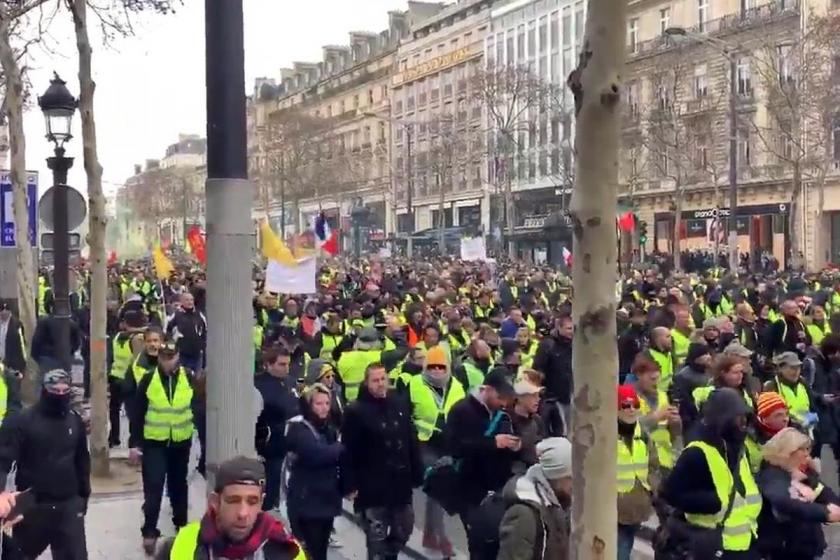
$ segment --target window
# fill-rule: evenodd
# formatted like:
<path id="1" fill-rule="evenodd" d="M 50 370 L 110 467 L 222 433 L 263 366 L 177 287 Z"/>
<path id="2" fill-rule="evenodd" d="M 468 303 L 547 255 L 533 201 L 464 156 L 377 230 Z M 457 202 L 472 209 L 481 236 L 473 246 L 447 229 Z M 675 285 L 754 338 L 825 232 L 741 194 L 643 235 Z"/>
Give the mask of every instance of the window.
<path id="1" fill-rule="evenodd" d="M 671 15 L 670 7 L 666 7 L 659 10 L 660 34 L 664 35 L 666 30 L 670 27 L 670 19 Z"/>
<path id="2" fill-rule="evenodd" d="M 523 61 L 525 57 L 525 25 L 519 25 L 517 32 L 517 60 Z M 512 61 L 508 61 L 509 63 Z"/>
<path id="3" fill-rule="evenodd" d="M 700 170 L 706 169 L 708 162 L 707 157 L 708 155 L 707 138 L 705 134 L 699 134 L 695 137 L 694 164 L 695 169 Z"/>
<path id="4" fill-rule="evenodd" d="M 737 164 L 742 167 L 750 165 L 750 145 L 749 128 L 740 127 L 738 131 L 737 140 L 738 138 L 737 147 Z"/>
<path id="5" fill-rule="evenodd" d="M 751 76 L 749 60 L 745 58 L 738 58 L 736 65 L 736 69 L 738 85 L 738 94 L 742 96 L 751 96 L 752 94 Z"/>
<path id="6" fill-rule="evenodd" d="M 548 31 L 547 27 L 548 25 L 546 16 L 540 17 L 539 27 L 539 31 L 538 35 L 539 41 L 539 47 L 540 53 L 544 53 L 547 51 L 548 41 L 548 37 L 547 35 Z"/>
<path id="7" fill-rule="evenodd" d="M 626 87 L 626 100 L 629 113 L 632 116 L 636 116 L 638 113 L 638 105 L 639 101 L 638 92 L 639 87 L 637 82 L 629 82 Z"/>
<path id="8" fill-rule="evenodd" d="M 550 28 L 551 30 L 550 35 L 550 39 L 551 47 L 552 51 L 557 51 L 559 47 L 559 34 L 558 23 L 559 15 L 557 11 L 553 11 L 550 16 Z"/>
<path id="9" fill-rule="evenodd" d="M 527 41 L 528 43 L 528 57 L 534 57 L 536 53 L 536 31 L 535 27 L 534 22 L 529 22 L 528 27 Z"/>
<path id="10" fill-rule="evenodd" d="M 582 1 L 575 4 L 575 41 L 578 46 L 582 44 L 585 27 L 583 5 Z"/>
<path id="11" fill-rule="evenodd" d="M 572 20 L 571 11 L 569 7 L 563 8 L 562 25 L 562 41 L 564 47 L 570 47 L 572 38 Z"/>
<path id="12" fill-rule="evenodd" d="M 670 109 L 671 104 L 670 101 L 670 94 L 668 86 L 664 84 L 657 85 L 657 97 L 658 101 L 659 109 L 664 111 Z"/>
<path id="13" fill-rule="evenodd" d="M 707 93 L 707 82 L 706 67 L 705 64 L 695 67 L 693 86 L 695 99 L 700 99 L 706 97 Z"/>
<path id="14" fill-rule="evenodd" d="M 792 56 L 792 45 L 777 45 L 777 69 L 780 85 L 791 84 L 794 82 L 794 78 L 791 60 Z"/>
<path id="15" fill-rule="evenodd" d="M 701 32 L 705 32 L 707 27 L 707 23 L 709 18 L 709 0 L 698 0 L 698 30 Z"/>
<path id="16" fill-rule="evenodd" d="M 638 18 L 631 18 L 628 23 L 628 45 L 630 53 L 636 53 L 638 48 Z"/>

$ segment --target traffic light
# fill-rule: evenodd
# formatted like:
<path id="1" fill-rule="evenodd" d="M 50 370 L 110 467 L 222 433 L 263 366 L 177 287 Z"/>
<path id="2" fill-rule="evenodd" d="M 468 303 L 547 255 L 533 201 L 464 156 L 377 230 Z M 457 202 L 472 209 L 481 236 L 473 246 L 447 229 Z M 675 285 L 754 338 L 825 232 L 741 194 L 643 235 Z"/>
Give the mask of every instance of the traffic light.
<path id="1" fill-rule="evenodd" d="M 647 240 L 647 222 L 643 220 L 639 220 L 639 244 L 642 245 L 646 244 Z"/>

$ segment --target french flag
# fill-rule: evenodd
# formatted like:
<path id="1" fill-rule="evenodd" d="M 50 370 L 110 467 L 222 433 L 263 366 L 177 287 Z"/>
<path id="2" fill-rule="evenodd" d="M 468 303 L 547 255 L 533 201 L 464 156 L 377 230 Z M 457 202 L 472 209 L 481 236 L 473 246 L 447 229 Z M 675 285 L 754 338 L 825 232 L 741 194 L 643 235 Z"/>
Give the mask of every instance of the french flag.
<path id="1" fill-rule="evenodd" d="M 338 255 L 338 236 L 336 231 L 332 231 L 324 213 L 320 212 L 315 219 L 314 226 L 314 231 L 318 246 L 320 248 L 332 256 Z"/>

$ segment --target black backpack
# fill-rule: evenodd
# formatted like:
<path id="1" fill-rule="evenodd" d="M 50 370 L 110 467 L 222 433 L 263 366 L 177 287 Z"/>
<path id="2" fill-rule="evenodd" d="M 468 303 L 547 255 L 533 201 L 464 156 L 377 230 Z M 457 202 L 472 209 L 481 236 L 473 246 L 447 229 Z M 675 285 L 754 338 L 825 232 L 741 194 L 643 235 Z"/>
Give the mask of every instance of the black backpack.
<path id="1" fill-rule="evenodd" d="M 484 499 L 479 506 L 470 512 L 467 521 L 470 540 L 478 544 L 481 551 L 479 560 L 496 560 L 500 547 L 500 528 L 507 509 L 513 505 L 522 504 L 528 507 L 532 512 L 539 527 L 532 557 L 533 560 L 542 560 L 547 533 L 547 529 L 542 521 L 541 514 L 537 506 L 530 502 L 519 500 L 512 503 L 504 499 L 501 492 L 490 492 Z"/>

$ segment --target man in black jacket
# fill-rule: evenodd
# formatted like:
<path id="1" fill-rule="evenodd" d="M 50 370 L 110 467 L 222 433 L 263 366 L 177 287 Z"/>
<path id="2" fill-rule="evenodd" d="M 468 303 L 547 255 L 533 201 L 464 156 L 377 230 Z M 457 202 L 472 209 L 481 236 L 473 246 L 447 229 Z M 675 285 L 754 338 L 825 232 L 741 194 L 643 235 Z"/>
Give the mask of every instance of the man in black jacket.
<path id="1" fill-rule="evenodd" d="M 402 398 L 388 392 L 389 381 L 385 367 L 380 363 L 374 363 L 366 367 L 364 381 L 357 400 L 346 409 L 343 420 L 342 437 L 348 454 L 350 487 L 356 490 L 355 508 L 362 515 L 367 541 L 368 558 L 395 560 L 412 533 L 414 520 L 412 501 L 414 488 L 419 487 L 423 476 L 423 469 L 416 430 L 412 421 L 408 403 Z"/>
<path id="2" fill-rule="evenodd" d="M 207 333 L 207 326 L 205 317 L 196 307 L 192 293 L 181 294 L 180 301 L 181 309 L 175 313 L 172 319 L 167 326 L 167 337 L 177 341 L 178 351 L 182 365 L 193 371 L 203 370 L 203 364 L 206 347 Z"/>
<path id="3" fill-rule="evenodd" d="M 559 409 L 564 425 L 569 427 L 570 415 L 570 407 L 572 388 L 572 347 L 573 325 L 572 318 L 566 315 L 559 318 L 555 321 L 555 328 L 551 336 L 543 340 L 540 344 L 534 359 L 533 368 L 545 374 L 545 381 L 544 410 L 548 411 L 552 403 Z"/>
<path id="4" fill-rule="evenodd" d="M 478 559 L 487 558 L 485 544 L 473 536 L 471 518 L 488 492 L 501 490 L 513 474 L 513 462 L 521 447 L 521 440 L 514 435 L 510 417 L 502 411 L 506 403 L 512 403 L 515 393 L 510 382 L 502 371 L 492 371 L 486 377 L 477 394 L 472 394 L 455 404 L 448 415 L 444 435 L 449 451 L 454 458 L 461 460 L 461 518 L 467 532 L 470 557 Z"/>
<path id="5" fill-rule="evenodd" d="M 291 356 L 285 348 L 270 348 L 264 352 L 262 357 L 263 371 L 255 377 L 254 383 L 263 400 L 263 409 L 257 420 L 256 435 L 256 450 L 264 460 L 266 468 L 266 490 L 263 502 L 263 510 L 267 511 L 278 508 L 280 501 L 280 491 L 282 479 L 282 468 L 286 453 L 285 431 L 288 420 L 300 413 L 299 398 L 296 387 L 296 379 L 290 378 L 290 366 Z"/>
<path id="6" fill-rule="evenodd" d="M 0 346 L 2 350 L 2 362 L 4 366 L 20 372 L 24 372 L 26 368 L 26 363 L 25 350 L 21 323 L 13 314 L 8 302 L 0 302 Z"/>
<path id="7" fill-rule="evenodd" d="M 13 463 L 17 463 L 16 485 L 19 491 L 28 491 L 33 494 L 36 505 L 15 528 L 15 540 L 26 558 L 38 558 L 49 546 L 53 558 L 72 560 L 87 560 L 84 519 L 90 494 L 90 458 L 87 445 L 86 431 L 82 418 L 71 409 L 71 377 L 65 370 L 53 370 L 45 373 L 41 397 L 37 404 L 3 424 L 0 449 L 0 487 L 4 487 Z"/>
<path id="8" fill-rule="evenodd" d="M 812 345 L 812 341 L 810 335 L 801 319 L 801 310 L 794 300 L 785 300 L 780 307 L 782 317 L 771 325 L 768 335 L 771 355 L 775 355 L 788 351 L 797 353 L 800 359 L 805 357 L 806 348 Z"/>

